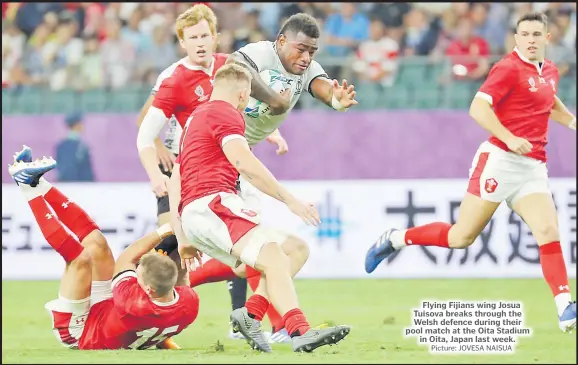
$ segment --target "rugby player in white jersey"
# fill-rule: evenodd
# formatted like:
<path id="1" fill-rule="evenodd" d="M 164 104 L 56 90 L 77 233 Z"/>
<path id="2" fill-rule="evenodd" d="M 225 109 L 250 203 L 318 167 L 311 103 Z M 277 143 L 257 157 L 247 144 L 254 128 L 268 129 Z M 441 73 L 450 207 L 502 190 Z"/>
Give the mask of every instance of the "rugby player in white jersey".
<path id="1" fill-rule="evenodd" d="M 303 92 L 308 92 L 315 98 L 336 110 L 342 112 L 347 111 L 351 106 L 356 105 L 354 86 L 343 80 L 341 84 L 336 80 L 329 79 L 322 66 L 313 59 L 319 45 L 320 29 L 315 19 L 307 14 L 301 13 L 292 16 L 283 24 L 275 42 L 263 41 L 248 44 L 229 56 L 227 63 L 236 63 L 248 68 L 253 76 L 251 96 L 269 105 L 271 113 L 257 118 L 245 117 L 246 128 L 244 136 L 251 147 L 266 139 L 281 146 L 277 141 L 283 141 L 278 129 L 298 101 Z M 235 275 L 245 276 L 254 291 L 259 282 L 260 273 L 249 266 L 241 265 L 234 273 L 231 267 L 212 258 L 202 267 L 189 274 L 191 286 L 223 280 Z M 271 305 L 267 315 L 272 325 L 271 342 L 289 342 L 290 339 L 280 316 Z M 270 88 L 260 77 L 259 73 L 266 70 L 277 70 L 285 77 L 290 89 L 280 94 Z M 260 211 L 259 197 L 261 193 L 244 179 L 240 178 L 240 196 L 255 211 Z"/>

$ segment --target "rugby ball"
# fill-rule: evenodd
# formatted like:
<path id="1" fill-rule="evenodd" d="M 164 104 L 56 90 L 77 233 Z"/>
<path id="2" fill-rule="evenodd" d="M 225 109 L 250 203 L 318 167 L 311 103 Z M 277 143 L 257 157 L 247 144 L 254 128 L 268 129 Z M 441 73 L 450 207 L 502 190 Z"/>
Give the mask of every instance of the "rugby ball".
<path id="1" fill-rule="evenodd" d="M 288 80 L 280 71 L 276 70 L 265 70 L 259 73 L 259 75 L 264 82 L 276 92 L 281 93 L 288 88 L 290 88 Z M 270 113 L 270 107 L 265 103 L 252 97 L 250 97 L 248 104 L 244 111 L 245 115 L 250 118 L 257 119 L 261 117 Z"/>

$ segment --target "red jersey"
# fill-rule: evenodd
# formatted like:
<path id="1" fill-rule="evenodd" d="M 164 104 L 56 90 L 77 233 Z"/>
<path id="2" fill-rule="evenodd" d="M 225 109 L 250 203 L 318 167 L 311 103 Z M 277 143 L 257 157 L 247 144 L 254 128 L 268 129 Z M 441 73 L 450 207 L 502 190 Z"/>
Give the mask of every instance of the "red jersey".
<path id="1" fill-rule="evenodd" d="M 229 103 L 218 100 L 214 100 L 202 105 L 194 111 L 184 129 L 181 139 L 181 149 L 178 159 L 180 165 L 181 181 L 181 202 L 179 206 L 179 214 L 188 203 L 202 197 L 219 192 L 228 192 L 236 194 L 235 188 L 238 175 L 238 170 L 228 161 L 221 147 L 227 142 L 233 139 L 240 138 L 244 139 L 245 123 L 242 114 Z"/>
<path id="2" fill-rule="evenodd" d="M 495 114 L 503 125 L 514 135 L 528 140 L 533 146 L 532 150 L 526 156 L 545 162 L 549 117 L 555 102 L 555 98 L 559 77 L 558 69 L 552 61 L 545 60 L 540 64 L 530 61 L 516 50 L 506 56 L 492 68 L 487 78 L 476 95 L 483 98 L 492 104 Z M 492 135 L 489 142 L 508 152 L 509 150 L 505 143 Z"/>
<path id="3" fill-rule="evenodd" d="M 450 44 L 446 50 L 446 55 L 450 56 L 453 64 L 460 64 L 466 67 L 467 71 L 470 72 L 474 71 L 478 66 L 478 59 L 485 56 L 486 57 L 490 55 L 490 48 L 486 40 L 475 35 L 466 45 L 459 40 L 455 40 Z"/>
<path id="4" fill-rule="evenodd" d="M 115 278 L 112 284 L 113 298 L 104 301 L 96 304 L 91 307 L 83 333 L 79 342 L 79 349 L 145 349 L 155 345 L 168 337 L 174 336 L 190 325 L 197 318 L 199 301 L 197 294 L 189 287 L 175 287 L 175 300 L 171 302 L 156 302 L 147 295 L 137 282 L 136 272 L 130 270 L 122 273 Z"/>
<path id="5" fill-rule="evenodd" d="M 167 118 L 170 118 L 173 114 L 182 128 L 185 125 L 187 120 L 193 111 L 200 105 L 209 100 L 213 88 L 214 76 L 218 69 L 224 65 L 227 59 L 228 55 L 218 53 L 213 55 L 213 61 L 209 69 L 198 66 L 191 65 L 186 57 L 175 63 L 163 71 L 157 80 L 157 85 L 153 88 L 156 92 L 152 106 L 162 110 Z"/>

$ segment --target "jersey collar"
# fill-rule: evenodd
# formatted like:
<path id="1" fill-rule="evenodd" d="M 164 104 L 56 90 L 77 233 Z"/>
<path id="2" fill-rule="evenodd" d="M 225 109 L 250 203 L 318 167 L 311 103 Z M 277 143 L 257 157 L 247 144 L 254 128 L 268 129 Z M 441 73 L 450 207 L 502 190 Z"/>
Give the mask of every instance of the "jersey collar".
<path id="1" fill-rule="evenodd" d="M 179 296 L 177 291 L 173 289 L 174 297 L 174 298 L 172 301 L 168 302 L 161 302 L 154 300 L 151 301 L 155 304 L 155 305 L 163 307 L 168 306 L 170 306 L 174 304 L 179 300 Z"/>
<path id="2" fill-rule="evenodd" d="M 215 60 L 214 55 L 211 60 L 211 64 L 210 64 L 209 68 L 205 68 L 199 65 L 194 65 L 190 64 L 188 57 L 184 57 L 181 61 L 181 64 L 188 69 L 195 71 L 202 71 L 206 73 L 210 76 L 212 76 L 214 69 Z"/>
<path id="3" fill-rule="evenodd" d="M 527 58 L 521 53 L 517 47 L 514 48 L 514 53 L 518 54 L 517 55 L 523 62 L 531 64 L 535 66 L 540 76 L 541 76 L 545 61 L 542 62 L 540 67 L 540 62 L 536 61 L 532 61 Z"/>

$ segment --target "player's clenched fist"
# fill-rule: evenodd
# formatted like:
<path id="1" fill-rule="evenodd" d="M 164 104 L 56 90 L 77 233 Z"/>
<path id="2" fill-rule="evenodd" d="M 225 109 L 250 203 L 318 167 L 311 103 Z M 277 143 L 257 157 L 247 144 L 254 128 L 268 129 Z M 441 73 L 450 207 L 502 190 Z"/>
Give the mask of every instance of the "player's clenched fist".
<path id="1" fill-rule="evenodd" d="M 302 202 L 298 200 L 292 200 L 286 204 L 290 211 L 301 218 L 307 225 L 312 225 L 317 226 L 320 222 L 319 215 L 314 205 L 309 203 Z"/>
<path id="2" fill-rule="evenodd" d="M 533 146 L 530 142 L 523 138 L 519 137 L 514 137 L 505 142 L 507 146 L 512 152 L 522 155 L 525 155 L 531 151 Z"/>

